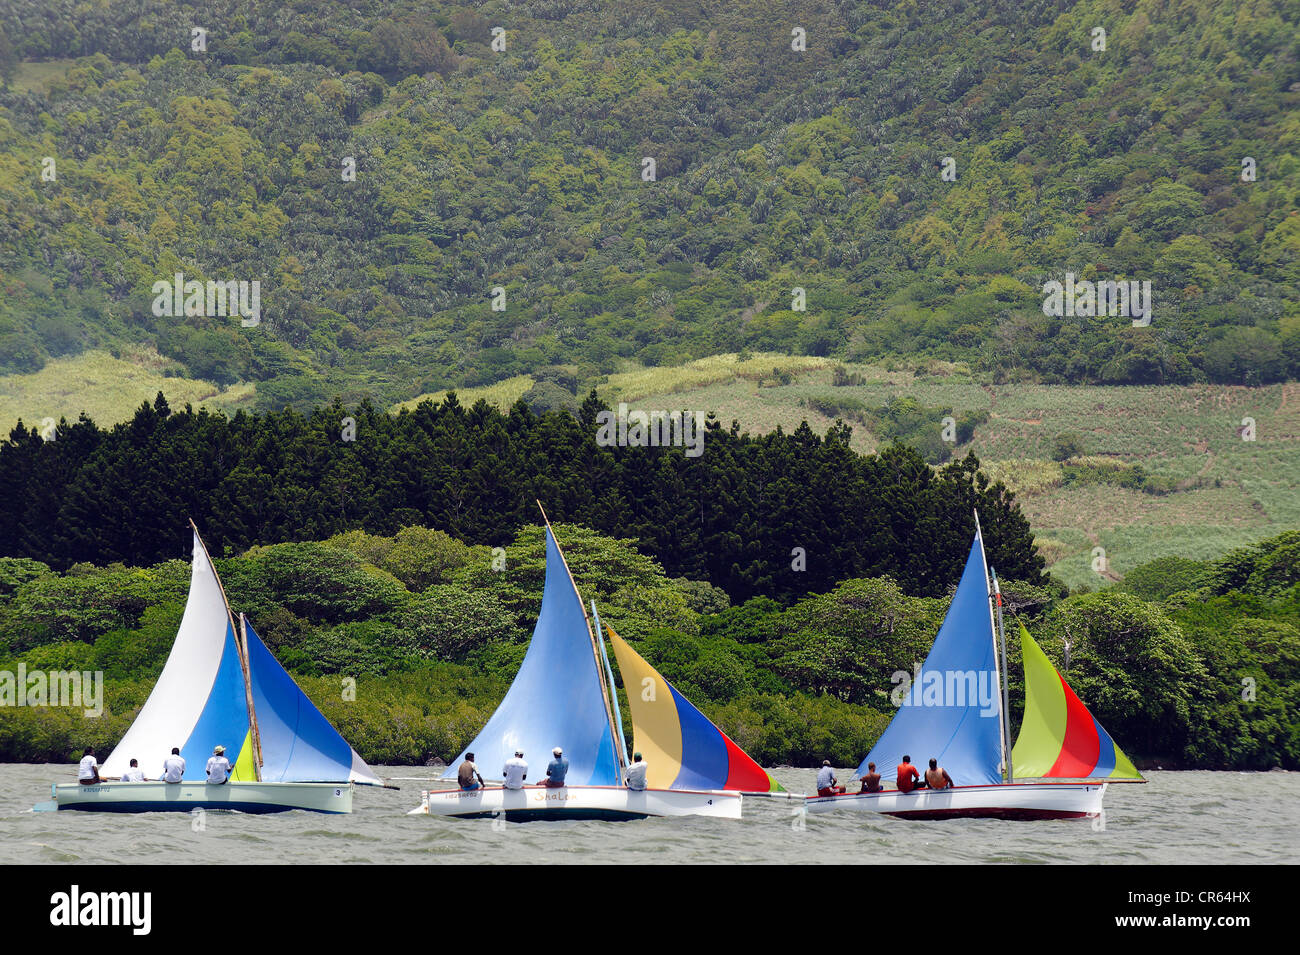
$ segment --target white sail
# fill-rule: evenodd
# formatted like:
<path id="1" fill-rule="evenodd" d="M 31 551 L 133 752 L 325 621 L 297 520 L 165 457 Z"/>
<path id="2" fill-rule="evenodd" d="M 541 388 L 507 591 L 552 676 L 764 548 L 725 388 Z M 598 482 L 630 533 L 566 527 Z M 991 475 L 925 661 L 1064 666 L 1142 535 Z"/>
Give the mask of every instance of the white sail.
<path id="1" fill-rule="evenodd" d="M 184 748 L 207 706 L 227 649 L 233 644 L 229 612 L 218 578 L 196 531 L 193 538 L 191 583 L 184 614 L 173 646 L 160 677 L 130 729 L 102 766 L 102 776 L 117 777 L 129 768 L 130 758 L 136 758 L 146 777 L 154 780 L 161 776 L 163 762 L 174 746 Z M 234 757 L 244 740 L 239 738 L 224 743 Z M 203 767 L 187 767 L 187 777 L 203 772 Z"/>

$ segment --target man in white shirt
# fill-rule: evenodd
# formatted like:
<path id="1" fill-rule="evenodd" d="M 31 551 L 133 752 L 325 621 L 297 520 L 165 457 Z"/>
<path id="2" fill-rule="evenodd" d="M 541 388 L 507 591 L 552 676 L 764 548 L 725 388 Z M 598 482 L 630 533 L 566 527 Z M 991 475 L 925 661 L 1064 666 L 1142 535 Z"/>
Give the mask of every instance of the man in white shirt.
<path id="1" fill-rule="evenodd" d="M 167 783 L 178 783 L 182 782 L 186 767 L 186 761 L 181 757 L 179 748 L 174 747 L 170 755 L 163 761 L 164 772 L 163 781 Z"/>
<path id="2" fill-rule="evenodd" d="M 89 747 L 85 749 L 83 757 L 80 761 L 78 773 L 78 780 L 81 785 L 94 785 L 101 782 L 92 748 Z"/>
<path id="3" fill-rule="evenodd" d="M 130 768 L 121 775 L 121 782 L 140 782 L 147 781 L 143 773 L 138 767 L 138 761 L 134 758 L 130 760 Z"/>
<path id="4" fill-rule="evenodd" d="M 225 784 L 228 780 L 231 768 L 230 762 L 224 755 L 224 746 L 218 744 L 214 749 L 214 755 L 208 759 L 206 767 L 207 782 L 211 784 Z"/>
<path id="5" fill-rule="evenodd" d="M 518 790 L 523 788 L 527 773 L 528 765 L 523 758 L 523 750 L 516 750 L 513 757 L 505 762 L 503 772 L 504 788 Z"/>
<path id="6" fill-rule="evenodd" d="M 646 777 L 648 764 L 644 762 L 640 752 L 634 752 L 633 761 L 626 769 L 626 785 L 629 790 L 642 791 L 647 788 Z"/>

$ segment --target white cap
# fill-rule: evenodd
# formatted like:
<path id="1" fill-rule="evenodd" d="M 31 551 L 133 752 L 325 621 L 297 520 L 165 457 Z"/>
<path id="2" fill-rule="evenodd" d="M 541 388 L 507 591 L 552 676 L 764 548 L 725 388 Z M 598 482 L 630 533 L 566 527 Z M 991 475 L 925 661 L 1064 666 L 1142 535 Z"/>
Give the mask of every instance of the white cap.
<path id="1" fill-rule="evenodd" d="M 553 749 L 553 755 L 558 757 L 562 755 L 562 748 L 558 746 Z"/>

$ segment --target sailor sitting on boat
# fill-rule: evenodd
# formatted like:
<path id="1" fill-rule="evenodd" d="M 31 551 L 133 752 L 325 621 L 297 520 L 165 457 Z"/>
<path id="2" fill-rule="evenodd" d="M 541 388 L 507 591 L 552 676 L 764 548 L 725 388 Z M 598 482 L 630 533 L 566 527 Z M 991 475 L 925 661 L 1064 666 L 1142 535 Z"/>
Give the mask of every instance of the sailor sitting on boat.
<path id="1" fill-rule="evenodd" d="M 547 777 L 541 784 L 547 787 L 554 788 L 563 787 L 569 766 L 568 760 L 564 758 L 562 748 L 558 746 L 552 750 L 554 758 L 547 766 Z"/>
<path id="2" fill-rule="evenodd" d="M 946 769 L 937 766 L 936 758 L 930 758 L 929 767 L 925 774 L 926 785 L 933 790 L 940 790 L 952 787 L 954 784 Z"/>
<path id="3" fill-rule="evenodd" d="M 860 793 L 871 793 L 884 791 L 881 783 L 881 774 L 876 771 L 876 764 L 873 762 L 868 762 L 868 773 L 861 778 L 861 784 Z"/>
<path id="4" fill-rule="evenodd" d="M 225 749 L 223 745 L 216 745 L 213 754 L 206 763 L 207 783 L 212 784 L 223 784 L 228 781 L 231 769 L 231 764 L 224 754 Z"/>
<path id="5" fill-rule="evenodd" d="M 823 760 L 823 764 L 817 775 L 817 790 L 818 796 L 823 797 L 841 794 L 845 793 L 845 787 L 838 784 L 829 760 Z"/>
<path id="6" fill-rule="evenodd" d="M 646 777 L 648 766 L 644 761 L 641 752 L 634 752 L 633 761 L 626 769 L 626 786 L 629 790 L 642 791 L 646 789 Z"/>
<path id="7" fill-rule="evenodd" d="M 485 785 L 482 777 L 474 761 L 474 752 L 467 752 L 466 757 L 458 769 L 457 777 L 460 789 L 466 791 L 478 790 Z"/>
<path id="8" fill-rule="evenodd" d="M 180 755 L 179 747 L 173 747 L 170 755 L 164 759 L 164 772 L 163 781 L 167 783 L 182 783 L 186 767 L 186 762 Z"/>
<path id="9" fill-rule="evenodd" d="M 522 750 L 516 750 L 513 757 L 505 762 L 503 770 L 503 784 L 505 789 L 518 790 L 523 788 L 527 776 L 528 764 L 523 758 L 524 754 Z"/>
<path id="10" fill-rule="evenodd" d="M 78 774 L 78 782 L 82 785 L 95 785 L 102 782 L 94 755 L 93 748 L 87 747 L 80 762 Z"/>
<path id="11" fill-rule="evenodd" d="M 897 768 L 896 786 L 899 792 L 908 793 L 919 789 L 926 788 L 926 783 L 917 769 L 910 761 L 910 755 L 903 755 L 903 761 Z"/>

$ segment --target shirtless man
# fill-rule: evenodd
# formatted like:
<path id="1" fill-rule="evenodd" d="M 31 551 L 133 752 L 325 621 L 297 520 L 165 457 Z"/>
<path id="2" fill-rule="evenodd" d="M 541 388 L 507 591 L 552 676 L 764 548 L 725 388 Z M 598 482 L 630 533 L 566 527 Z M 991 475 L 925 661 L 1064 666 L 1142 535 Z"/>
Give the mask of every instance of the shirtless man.
<path id="1" fill-rule="evenodd" d="M 936 758 L 930 758 L 929 767 L 925 774 L 926 785 L 933 790 L 941 790 L 955 786 L 953 781 L 945 769 L 937 766 Z"/>
<path id="2" fill-rule="evenodd" d="M 872 793 L 882 791 L 881 780 L 881 775 L 876 770 L 876 766 L 874 762 L 868 762 L 868 773 L 861 778 L 861 784 L 860 793 Z"/>

